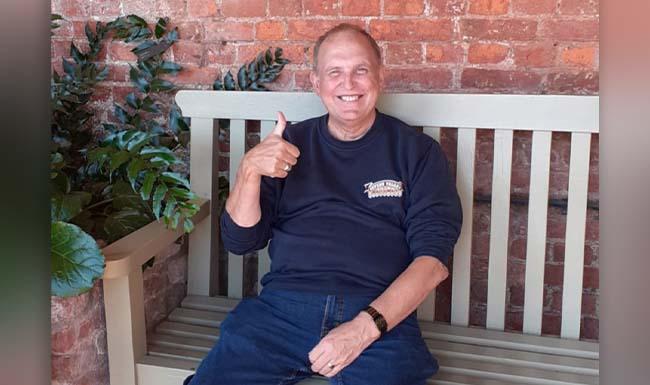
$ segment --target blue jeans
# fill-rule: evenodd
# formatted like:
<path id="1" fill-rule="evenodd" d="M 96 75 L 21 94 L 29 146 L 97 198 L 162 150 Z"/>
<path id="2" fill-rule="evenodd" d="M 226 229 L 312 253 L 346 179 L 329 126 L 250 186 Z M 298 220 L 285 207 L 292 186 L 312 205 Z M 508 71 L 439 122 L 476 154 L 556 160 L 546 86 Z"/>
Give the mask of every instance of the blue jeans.
<path id="1" fill-rule="evenodd" d="M 220 326 L 220 339 L 200 364 L 195 374 L 185 380 L 184 385 L 275 385 L 294 384 L 315 374 L 310 368 L 308 353 L 329 331 L 341 323 L 351 320 L 375 298 L 361 296 L 337 296 L 281 290 L 264 289 L 259 296 L 242 300 L 229 314 Z M 425 345 L 414 313 L 368 347 L 359 357 L 330 380 L 330 384 L 349 385 L 420 385 L 438 371 L 438 364 Z"/>

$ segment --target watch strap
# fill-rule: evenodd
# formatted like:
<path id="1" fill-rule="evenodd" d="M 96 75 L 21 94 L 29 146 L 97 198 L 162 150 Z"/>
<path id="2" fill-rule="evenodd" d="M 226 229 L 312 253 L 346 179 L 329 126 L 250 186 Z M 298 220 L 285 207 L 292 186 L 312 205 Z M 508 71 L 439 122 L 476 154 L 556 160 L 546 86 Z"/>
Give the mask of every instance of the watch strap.
<path id="1" fill-rule="evenodd" d="M 385 319 L 382 314 L 377 311 L 374 307 L 370 306 L 369 306 L 363 310 L 370 315 L 381 334 L 382 335 L 386 333 L 387 329 L 387 323 Z"/>

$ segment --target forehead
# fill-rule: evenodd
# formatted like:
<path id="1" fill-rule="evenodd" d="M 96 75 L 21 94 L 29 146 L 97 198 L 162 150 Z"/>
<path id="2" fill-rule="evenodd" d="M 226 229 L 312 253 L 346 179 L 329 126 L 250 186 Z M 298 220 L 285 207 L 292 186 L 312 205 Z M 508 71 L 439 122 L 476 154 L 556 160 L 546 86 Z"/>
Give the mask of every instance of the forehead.
<path id="1" fill-rule="evenodd" d="M 365 62 L 368 64 L 379 64 L 374 50 L 370 43 L 367 39 L 360 34 L 352 31 L 343 31 L 335 34 L 327 38 L 322 44 L 319 49 L 318 56 L 318 66 L 332 65 L 342 61 L 355 61 L 360 63 Z"/>

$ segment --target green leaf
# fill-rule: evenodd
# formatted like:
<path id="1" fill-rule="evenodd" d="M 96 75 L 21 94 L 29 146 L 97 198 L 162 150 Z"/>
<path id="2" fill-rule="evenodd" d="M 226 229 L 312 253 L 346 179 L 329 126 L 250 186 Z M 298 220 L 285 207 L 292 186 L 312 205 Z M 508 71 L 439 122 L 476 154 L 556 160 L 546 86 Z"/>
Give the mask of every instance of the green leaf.
<path id="1" fill-rule="evenodd" d="M 116 170 L 130 159 L 132 155 L 127 151 L 119 151 L 111 155 L 110 160 L 110 166 L 109 170 L 111 174 L 113 172 Z"/>
<path id="2" fill-rule="evenodd" d="M 150 85 L 152 93 L 153 92 L 157 92 L 173 90 L 176 86 L 171 82 L 167 80 L 159 79 L 153 79 Z"/>
<path id="3" fill-rule="evenodd" d="M 180 200 L 189 200 L 194 199 L 196 198 L 196 194 L 189 190 L 176 187 L 173 187 L 169 189 L 170 193 Z"/>
<path id="4" fill-rule="evenodd" d="M 52 272 L 51 289 L 52 295 L 65 297 L 74 296 L 90 290 L 97 279 L 101 278 L 104 272 L 104 257 L 95 240 L 76 225 L 62 222 L 54 222 L 51 226 L 51 266 Z"/>
<path id="5" fill-rule="evenodd" d="M 178 73 L 182 68 L 179 64 L 167 61 L 163 61 L 160 66 L 159 69 L 161 73 L 174 74 Z"/>
<path id="6" fill-rule="evenodd" d="M 145 147 L 140 151 L 140 155 L 147 159 L 156 157 L 163 159 L 168 162 L 173 164 L 178 162 L 177 158 L 173 151 L 168 148 L 164 147 Z"/>
<path id="7" fill-rule="evenodd" d="M 80 63 L 85 62 L 86 58 L 84 54 L 79 50 L 73 42 L 72 41 L 70 48 L 70 56 L 74 59 L 76 63 Z"/>
<path id="8" fill-rule="evenodd" d="M 166 182 L 168 183 L 177 184 L 185 187 L 190 190 L 190 185 L 188 181 L 181 174 L 173 172 L 163 172 L 161 175 L 161 179 Z"/>
<path id="9" fill-rule="evenodd" d="M 86 205 L 91 201 L 92 196 L 89 192 L 73 192 L 69 194 L 55 194 L 51 199 L 51 222 L 60 221 L 67 221 L 81 212 L 84 205 Z"/>
<path id="10" fill-rule="evenodd" d="M 130 116 L 124 108 L 117 104 L 115 104 L 115 111 L 114 109 L 115 114 L 118 119 L 122 124 L 126 124 L 129 120 Z"/>
<path id="11" fill-rule="evenodd" d="M 194 226 L 193 221 L 189 218 L 184 218 L 183 224 L 184 228 L 184 230 L 186 233 L 190 233 L 194 228 Z"/>
<path id="12" fill-rule="evenodd" d="M 126 101 L 129 106 L 135 109 L 139 109 L 142 103 L 139 98 L 134 94 L 136 93 L 130 92 L 126 97 Z"/>
<path id="13" fill-rule="evenodd" d="M 149 216 L 138 210 L 129 208 L 113 213 L 107 217 L 104 223 L 104 230 L 108 236 L 107 242 L 113 242 L 135 231 L 151 222 L 151 218 Z"/>
<path id="14" fill-rule="evenodd" d="M 179 212 L 175 212 L 173 216 L 171 218 L 171 223 L 170 227 L 175 230 L 178 226 L 181 215 L 181 213 Z"/>
<path id="15" fill-rule="evenodd" d="M 248 76 L 245 65 L 244 65 L 242 66 L 241 66 L 238 72 L 237 78 L 240 91 L 241 90 L 245 90 L 247 89 L 249 85 Z"/>
<path id="16" fill-rule="evenodd" d="M 233 76 L 230 71 L 228 71 L 224 78 L 224 84 L 225 90 L 230 90 L 228 91 L 236 90 L 235 82 Z"/>
<path id="17" fill-rule="evenodd" d="M 163 199 L 168 190 L 166 184 L 162 183 L 157 186 L 157 187 L 154 193 L 153 198 L 153 211 L 156 218 L 157 219 L 159 219 L 160 215 L 161 208 L 162 202 Z"/>
<path id="18" fill-rule="evenodd" d="M 131 161 L 127 167 L 127 177 L 134 191 L 136 187 L 136 182 L 139 174 L 141 170 L 145 168 L 145 164 L 146 164 L 144 160 L 139 158 Z"/>
<path id="19" fill-rule="evenodd" d="M 220 78 L 219 80 L 218 77 L 214 82 L 212 86 L 213 90 L 224 90 L 224 85 Z"/>
<path id="20" fill-rule="evenodd" d="M 165 18 L 159 18 L 155 27 L 155 36 L 157 39 L 161 38 L 166 31 L 167 24 L 168 20 Z"/>
<path id="21" fill-rule="evenodd" d="M 140 193 L 142 200 L 148 200 L 151 194 L 155 180 L 156 180 L 156 174 L 152 172 L 146 172 L 145 177 Z"/>

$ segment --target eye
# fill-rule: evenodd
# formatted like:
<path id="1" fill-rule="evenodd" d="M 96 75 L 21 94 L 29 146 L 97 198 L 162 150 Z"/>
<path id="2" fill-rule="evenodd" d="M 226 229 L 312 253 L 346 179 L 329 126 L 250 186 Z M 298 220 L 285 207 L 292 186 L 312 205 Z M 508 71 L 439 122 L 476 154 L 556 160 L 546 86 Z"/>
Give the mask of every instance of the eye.
<path id="1" fill-rule="evenodd" d="M 330 70 L 327 74 L 331 77 L 335 77 L 339 75 L 340 73 L 341 72 L 337 69 L 332 69 L 334 70 Z"/>
<path id="2" fill-rule="evenodd" d="M 357 73 L 358 74 L 366 74 L 368 73 L 368 69 L 365 67 L 359 67 L 359 69 L 358 67 L 356 71 Z"/>

